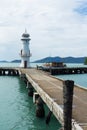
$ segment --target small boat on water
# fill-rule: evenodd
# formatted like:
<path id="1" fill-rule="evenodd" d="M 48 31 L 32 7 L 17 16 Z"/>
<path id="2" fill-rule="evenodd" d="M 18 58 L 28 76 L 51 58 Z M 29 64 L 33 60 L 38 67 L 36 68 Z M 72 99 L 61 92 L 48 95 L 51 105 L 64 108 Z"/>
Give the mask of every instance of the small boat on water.
<path id="1" fill-rule="evenodd" d="M 60 68 L 64 68 L 67 67 L 66 64 L 65 64 L 62 62 L 48 62 L 50 63 L 45 63 L 41 66 L 38 66 L 37 64 L 37 69 L 42 69 L 40 70 L 48 71 L 49 73 L 50 69 L 52 70 L 56 69 L 55 70 Z"/>

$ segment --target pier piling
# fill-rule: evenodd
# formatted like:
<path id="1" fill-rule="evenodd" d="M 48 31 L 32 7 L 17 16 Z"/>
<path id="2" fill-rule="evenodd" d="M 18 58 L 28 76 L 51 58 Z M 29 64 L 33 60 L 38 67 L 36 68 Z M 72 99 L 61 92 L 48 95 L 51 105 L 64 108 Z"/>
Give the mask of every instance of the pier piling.
<path id="1" fill-rule="evenodd" d="M 43 102 L 44 101 L 40 98 L 42 97 L 39 97 L 36 103 L 37 104 L 36 111 L 36 116 L 40 118 L 43 118 L 45 116 L 45 112 Z"/>
<path id="2" fill-rule="evenodd" d="M 34 97 L 33 96 L 33 87 L 29 87 L 28 90 L 28 96 Z"/>
<path id="3" fill-rule="evenodd" d="M 33 97 L 33 88 L 31 84 L 27 81 L 28 94 L 28 96 Z"/>
<path id="4" fill-rule="evenodd" d="M 73 95 L 74 81 L 70 80 L 67 80 L 63 82 L 63 96 L 64 110 L 63 108 L 64 114 L 64 130 L 72 130 L 72 109 Z"/>
<path id="5" fill-rule="evenodd" d="M 46 118 L 46 124 L 49 124 L 52 113 L 52 111 L 49 111 L 49 112 Z"/>

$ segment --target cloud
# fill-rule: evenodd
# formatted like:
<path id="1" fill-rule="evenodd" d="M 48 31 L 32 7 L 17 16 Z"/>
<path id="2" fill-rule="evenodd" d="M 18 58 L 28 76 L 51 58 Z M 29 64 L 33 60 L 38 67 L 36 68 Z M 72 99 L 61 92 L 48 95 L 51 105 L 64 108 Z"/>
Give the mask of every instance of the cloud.
<path id="1" fill-rule="evenodd" d="M 83 0 L 79 1 L 78 2 L 78 6 L 75 10 L 76 12 L 83 16 L 86 15 L 87 15 L 87 1 L 85 0 L 81 1 Z"/>
<path id="2" fill-rule="evenodd" d="M 0 45 L 2 49 L 0 49 L 1 54 L 0 58 L 2 58 L 2 54 L 4 59 L 13 59 L 17 57 L 18 60 L 19 56 L 19 52 L 16 52 L 20 49 L 21 51 L 21 46 L 22 42 L 20 41 L 22 33 L 24 32 L 25 28 L 27 28 L 27 30 L 30 34 L 31 38 L 30 44 L 30 48 L 32 52 L 32 56 L 31 60 L 35 60 L 39 58 L 47 56 L 51 53 L 53 54 L 51 55 L 68 56 L 70 55 L 75 56 L 82 56 L 86 55 L 87 39 L 87 11 L 86 0 L 79 0 L 81 1 L 75 0 L 60 0 L 62 1 L 54 0 L 56 1 L 50 0 L 42 0 L 44 1 L 38 0 L 6 0 L 0 1 Z M 8 46 L 12 50 L 9 52 Z M 10 58 L 10 52 L 12 56 Z M 83 49 L 81 52 L 81 48 Z"/>

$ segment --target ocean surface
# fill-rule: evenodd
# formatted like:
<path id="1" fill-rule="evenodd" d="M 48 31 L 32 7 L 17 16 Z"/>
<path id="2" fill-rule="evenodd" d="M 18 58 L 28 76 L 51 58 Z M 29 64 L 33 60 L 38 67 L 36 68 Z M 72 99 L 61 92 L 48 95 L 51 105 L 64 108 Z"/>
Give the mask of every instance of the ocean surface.
<path id="1" fill-rule="evenodd" d="M 67 74 L 65 75 L 56 75 L 55 77 L 65 80 L 72 80 L 75 82 L 73 83 L 83 88 L 87 88 L 87 74 Z M 79 64 L 67 64 L 68 67 L 87 67 L 87 65 Z"/>
<path id="2" fill-rule="evenodd" d="M 49 110 L 46 105 L 44 105 L 46 114 L 45 113 L 45 118 L 41 119 L 40 119 L 35 116 L 36 106 L 33 102 L 31 97 L 28 97 L 28 91 L 25 84 L 24 83 L 19 77 L 15 76 L 14 77 L 8 76 L 0 76 L 0 130 L 59 130 L 59 129 L 61 126 L 54 116 L 52 114 L 51 120 L 49 124 L 50 125 L 46 125 L 45 120 L 47 115 L 49 111 Z M 78 84 L 83 87 L 87 88 L 87 74 L 75 74 L 71 75 L 56 75 L 56 77 L 66 80 L 68 79 L 76 81 L 75 82 L 75 84 Z M 0 67 L 19 67 L 19 63 L 0 63 Z M 71 67 L 74 66 L 84 66 L 81 64 L 70 64 L 66 65 Z M 31 63 L 31 67 L 36 67 L 36 65 L 35 63 Z M 37 64 L 40 65 L 42 64 Z"/>
<path id="3" fill-rule="evenodd" d="M 46 117 L 49 112 L 49 110 L 46 105 L 44 105 L 45 111 L 45 118 L 41 119 L 37 118 L 35 114 L 36 109 L 36 105 L 33 102 L 32 97 L 29 97 L 28 95 L 28 91 L 25 84 L 24 83 L 20 78 L 21 77 L 13 76 L 15 77 L 7 76 L 0 76 L 0 130 L 59 130 L 59 129 L 61 126 L 55 117 L 52 115 L 49 125 L 46 125 L 45 121 Z M 1 63 L 0 66 L 3 67 L 1 66 L 8 67 L 6 66 L 13 67 L 18 67 L 19 65 L 20 64 L 10 63 Z"/>
<path id="4" fill-rule="evenodd" d="M 83 88 L 87 88 L 87 74 L 71 74 L 73 75 L 70 74 L 68 75 L 56 75 L 55 77 L 65 80 L 73 80 L 75 82 L 73 83 Z"/>

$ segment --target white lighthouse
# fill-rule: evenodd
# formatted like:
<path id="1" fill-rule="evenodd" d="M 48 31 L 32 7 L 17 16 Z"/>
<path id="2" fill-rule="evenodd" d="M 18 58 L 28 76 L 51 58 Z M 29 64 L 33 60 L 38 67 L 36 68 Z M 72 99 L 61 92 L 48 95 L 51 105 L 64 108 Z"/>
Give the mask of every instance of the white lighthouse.
<path id="1" fill-rule="evenodd" d="M 21 37 L 22 43 L 22 48 L 20 54 L 21 58 L 21 62 L 20 67 L 21 67 L 25 68 L 30 67 L 30 55 L 29 42 L 31 39 L 30 40 L 30 35 L 28 34 L 26 30 L 24 31 L 26 32 L 22 34 L 22 39 Z"/>

